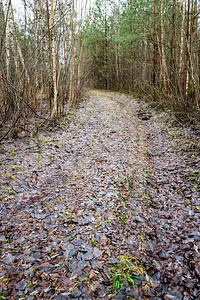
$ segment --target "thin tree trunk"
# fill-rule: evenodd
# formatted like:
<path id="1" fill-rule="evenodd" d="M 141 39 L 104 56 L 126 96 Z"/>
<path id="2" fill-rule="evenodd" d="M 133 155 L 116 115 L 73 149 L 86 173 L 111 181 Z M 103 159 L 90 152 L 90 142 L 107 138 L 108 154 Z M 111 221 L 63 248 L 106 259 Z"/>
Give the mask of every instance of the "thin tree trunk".
<path id="1" fill-rule="evenodd" d="M 16 45 L 17 51 L 19 55 L 20 60 L 23 67 L 23 71 L 26 77 L 28 83 L 30 83 L 30 80 L 25 63 L 24 57 L 23 56 L 22 51 L 19 44 L 17 37 L 16 30 L 15 31 L 14 16 L 12 6 L 10 8 L 11 17 L 10 15 L 10 27 L 11 37 Z"/>
<path id="2" fill-rule="evenodd" d="M 172 87 L 172 91 L 175 87 L 176 89 L 176 0 L 173 0 L 173 5 L 172 10 L 173 8 L 172 15 L 172 31 L 171 48 L 171 75 Z"/>
<path id="3" fill-rule="evenodd" d="M 184 3 L 183 7 L 182 20 L 181 31 L 181 35 L 180 52 L 180 56 L 179 69 L 179 73 L 180 77 L 183 71 L 184 61 L 184 48 L 185 44 L 184 46 L 185 36 L 185 29 L 186 13 L 186 4 L 187 0 L 185 0 Z"/>
<path id="4" fill-rule="evenodd" d="M 51 102 L 52 86 L 52 59 L 51 42 L 51 30 L 49 20 L 50 19 L 49 14 L 49 9 L 48 0 L 46 0 L 46 7 L 47 23 L 48 34 L 49 40 L 48 38 L 49 44 L 47 50 L 49 54 L 49 63 L 47 63 L 48 70 L 49 76 L 49 91 L 48 95 L 47 112 L 48 112 L 51 107 Z M 48 50 L 49 48 L 49 52 Z"/>
<path id="5" fill-rule="evenodd" d="M 146 36 L 144 36 L 144 41 L 143 39 L 144 47 L 144 58 L 143 65 L 142 74 L 142 78 L 143 82 L 146 82 L 147 78 L 147 42 L 148 44 Z"/>
<path id="6" fill-rule="evenodd" d="M 108 89 L 108 44 L 107 29 L 107 0 L 105 0 L 105 71 L 106 85 L 106 89 Z"/>
<path id="7" fill-rule="evenodd" d="M 156 49 L 157 51 L 156 38 L 156 0 L 154 0 L 153 7 L 153 79 L 154 91 L 156 87 L 156 77 L 157 61 L 157 56 Z M 154 96 L 155 98 L 155 93 Z"/>
<path id="8" fill-rule="evenodd" d="M 73 100 L 73 93 L 74 95 L 73 87 L 74 69 L 74 0 L 72 2 L 71 23 L 71 40 L 72 38 L 71 45 L 71 53 L 70 70 L 69 88 L 69 96 L 67 108 L 67 112 L 69 111 L 71 104 Z"/>
<path id="9" fill-rule="evenodd" d="M 163 14 L 163 0 L 161 0 L 161 61 L 162 59 L 161 66 L 161 72 L 163 79 L 164 90 L 167 91 L 167 84 L 168 72 L 167 68 L 165 52 L 164 43 L 164 31 Z"/>
<path id="10" fill-rule="evenodd" d="M 58 87 L 60 76 L 62 64 L 64 50 L 65 46 L 65 42 L 67 29 L 67 23 L 66 25 L 65 20 L 63 20 L 63 24 L 64 22 L 63 27 L 64 27 L 63 34 L 63 41 L 61 50 L 60 59 L 59 67 L 58 71 L 57 82 L 57 90 L 58 88 Z M 64 11 L 66 10 L 67 2 L 66 0 L 65 4 Z"/>
<path id="11" fill-rule="evenodd" d="M 27 17 L 26 4 L 26 0 L 24 0 L 24 17 L 25 21 L 24 36 L 24 52 L 23 50 L 24 58 L 24 66 L 26 62 L 26 29 Z M 23 89 L 23 113 L 24 127 L 25 129 L 26 123 L 26 116 L 24 100 L 25 100 L 25 93 L 27 93 L 26 84 L 27 84 L 26 79 L 26 68 L 25 70 L 24 76 Z M 14 21 L 14 16 L 13 19 Z"/>
<path id="12" fill-rule="evenodd" d="M 115 45 L 115 60 L 116 76 L 116 82 L 117 80 L 116 85 L 119 90 L 120 89 L 120 85 L 119 72 L 119 59 L 120 61 L 119 54 L 119 43 L 116 39 Z M 119 38 L 120 22 L 120 17 L 119 19 L 120 13 L 120 0 L 118 0 L 117 15 L 117 20 L 115 32 L 115 39 Z"/>
<path id="13" fill-rule="evenodd" d="M 5 39 L 6 55 L 6 70 L 7 80 L 11 79 L 10 78 L 10 21 L 11 23 L 10 16 L 10 12 L 11 0 L 9 0 L 7 1 L 6 10 L 6 32 Z"/>
<path id="14" fill-rule="evenodd" d="M 35 57 L 34 66 L 34 83 L 33 100 L 33 108 L 35 111 L 36 103 L 36 96 L 38 84 L 37 67 L 38 63 L 37 62 L 37 32 L 37 20 L 38 4 L 38 0 L 35 0 L 34 3 L 34 28 L 35 32 L 34 37 L 35 38 L 34 45 L 35 46 L 34 53 Z"/>
<path id="15" fill-rule="evenodd" d="M 187 24 L 186 41 L 186 51 L 185 72 L 185 98 L 189 105 L 190 105 L 189 100 L 190 95 L 189 94 L 189 80 L 190 82 L 189 73 L 189 58 L 191 46 L 190 45 L 190 23 L 191 25 L 190 18 L 190 0 L 188 0 L 188 5 L 187 20 Z"/>
<path id="16" fill-rule="evenodd" d="M 56 73 L 56 61 L 55 57 L 54 40 L 54 15 L 53 4 L 53 0 L 51 0 L 51 35 L 51 48 L 52 66 L 52 77 L 53 89 L 54 93 L 53 106 L 51 114 L 51 119 L 57 117 L 57 90 Z"/>

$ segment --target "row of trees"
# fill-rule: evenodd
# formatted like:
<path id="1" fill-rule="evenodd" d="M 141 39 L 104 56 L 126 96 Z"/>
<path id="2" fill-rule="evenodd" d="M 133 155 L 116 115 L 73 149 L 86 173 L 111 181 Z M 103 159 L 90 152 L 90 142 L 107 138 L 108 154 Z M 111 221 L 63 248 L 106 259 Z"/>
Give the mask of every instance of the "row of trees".
<path id="1" fill-rule="evenodd" d="M 199 114 L 200 90 L 200 26 L 199 22 L 200 4 L 197 0 L 96 0 L 91 10 L 91 0 L 82 1 L 78 0 L 23 0 L 24 10 L 22 19 L 16 21 L 11 0 L 0 0 L 0 127 L 7 128 L 6 135 L 15 125 L 23 123 L 25 127 L 30 117 L 34 116 L 49 119 L 53 119 L 69 111 L 71 107 L 77 103 L 84 86 L 136 92 L 144 94 L 176 111 L 180 115 L 194 119 Z"/>
<path id="2" fill-rule="evenodd" d="M 12 0 L 1 0 L 0 3 L 0 127 L 5 128 L 5 124 L 10 129 L 18 123 L 28 124 L 28 119 L 33 116 L 53 119 L 64 112 L 69 111 L 70 107 L 76 104 L 80 96 L 84 80 L 84 74 L 85 38 L 82 34 L 83 28 L 83 20 L 88 13 L 89 9 L 89 1 L 63 0 L 45 0 L 23 1 L 24 10 L 21 19 L 16 19 L 13 10 Z M 87 27 L 87 20 L 84 26 Z"/>
<path id="3" fill-rule="evenodd" d="M 108 0 L 97 0 L 92 13 L 91 22 L 88 31 L 87 45 L 88 63 L 90 67 L 91 77 L 95 86 L 101 88 L 124 90 L 146 94 L 154 100 L 167 104 L 170 108 L 175 110 L 178 113 L 193 119 L 195 113 L 200 111 L 199 104 L 200 98 L 200 33 L 199 14 L 200 5 L 198 0 L 120 0 L 116 1 Z"/>

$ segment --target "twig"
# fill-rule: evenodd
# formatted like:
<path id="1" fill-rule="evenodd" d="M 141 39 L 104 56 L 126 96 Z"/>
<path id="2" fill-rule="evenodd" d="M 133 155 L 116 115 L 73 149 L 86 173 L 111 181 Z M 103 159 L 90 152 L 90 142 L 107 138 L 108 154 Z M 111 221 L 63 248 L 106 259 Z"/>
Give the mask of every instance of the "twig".
<path id="1" fill-rule="evenodd" d="M 17 117 L 13 123 L 10 127 L 9 129 L 0 140 L 0 142 L 7 136 L 15 125 L 19 119 L 21 114 L 21 111 L 20 111 Z"/>

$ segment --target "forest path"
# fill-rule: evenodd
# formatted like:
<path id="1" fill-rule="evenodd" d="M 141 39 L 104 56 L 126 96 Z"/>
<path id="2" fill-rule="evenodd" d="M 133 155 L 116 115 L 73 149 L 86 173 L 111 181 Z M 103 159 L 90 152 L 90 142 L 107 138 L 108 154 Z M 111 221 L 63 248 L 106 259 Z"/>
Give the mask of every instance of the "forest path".
<path id="1" fill-rule="evenodd" d="M 198 255 L 200 237 L 199 232 L 199 156 L 192 154 L 193 158 L 189 159 L 188 153 L 178 155 L 174 148 L 174 140 L 166 138 L 165 129 L 157 116 L 149 115 L 142 110 L 137 102 L 125 95 L 102 91 L 91 91 L 82 106 L 71 114 L 64 123 L 48 132 L 41 133 L 35 138 L 24 140 L 8 141 L 0 148 L 1 172 L 1 199 L 0 206 L 1 226 L 0 231 L 1 253 L 0 278 L 2 299 L 109 299 L 153 299 L 158 296 L 162 299 L 185 299 L 198 299 L 200 290 L 198 280 L 200 271 Z M 173 130 L 173 136 L 186 138 L 186 132 L 178 134 Z M 183 201 L 182 192 L 188 191 L 183 195 L 187 201 Z"/>

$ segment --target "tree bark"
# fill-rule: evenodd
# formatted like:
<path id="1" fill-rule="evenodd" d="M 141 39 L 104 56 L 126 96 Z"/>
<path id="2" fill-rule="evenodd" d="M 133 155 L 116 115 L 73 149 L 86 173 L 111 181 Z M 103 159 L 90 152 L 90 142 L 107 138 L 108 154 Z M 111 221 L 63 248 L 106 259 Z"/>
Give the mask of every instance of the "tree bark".
<path id="1" fill-rule="evenodd" d="M 10 78 L 10 20 L 10 14 L 11 0 L 8 0 L 6 4 L 6 32 L 5 39 L 6 55 L 6 70 L 7 80 L 11 79 Z"/>
<path id="2" fill-rule="evenodd" d="M 108 89 L 108 38 L 107 34 L 108 36 L 107 29 L 107 0 L 105 0 L 105 76 L 106 80 L 105 85 L 106 83 L 106 89 Z"/>
<path id="3" fill-rule="evenodd" d="M 69 88 L 69 96 L 67 108 L 67 111 L 68 113 L 73 100 L 74 90 L 73 84 L 74 74 L 74 0 L 72 2 L 71 20 L 71 40 L 72 38 L 71 45 L 71 54 L 70 67 L 70 71 Z"/>
<path id="4" fill-rule="evenodd" d="M 53 89 L 54 93 L 53 106 L 51 114 L 51 119 L 56 118 L 57 116 L 57 90 L 56 73 L 56 61 L 55 57 L 54 40 L 54 13 L 53 4 L 53 0 L 51 0 L 51 17 L 50 21 L 51 27 L 51 49 L 52 67 L 52 77 Z"/>
<path id="5" fill-rule="evenodd" d="M 167 68 L 165 52 L 164 41 L 164 30 L 163 13 L 163 0 L 161 0 L 161 62 L 162 60 L 161 65 L 161 72 L 163 79 L 164 90 L 167 91 L 167 86 L 168 88 L 167 84 L 168 72 Z"/>
<path id="6" fill-rule="evenodd" d="M 153 7 L 153 80 L 154 90 L 156 87 L 156 77 L 157 61 L 157 51 L 156 34 L 156 0 L 154 0 Z M 155 95 L 154 96 L 155 98 Z"/>
<path id="7" fill-rule="evenodd" d="M 172 31 L 171 48 L 171 74 L 172 90 L 176 89 L 176 0 L 173 0 L 172 15 Z"/>
<path id="8" fill-rule="evenodd" d="M 186 4 L 187 0 L 184 0 L 183 10 L 182 14 L 182 18 L 181 33 L 181 37 L 180 50 L 180 54 L 179 71 L 179 72 L 180 77 L 183 72 L 184 62 L 184 48 L 185 44 L 184 46 L 185 38 L 185 29 L 186 13 Z"/>

